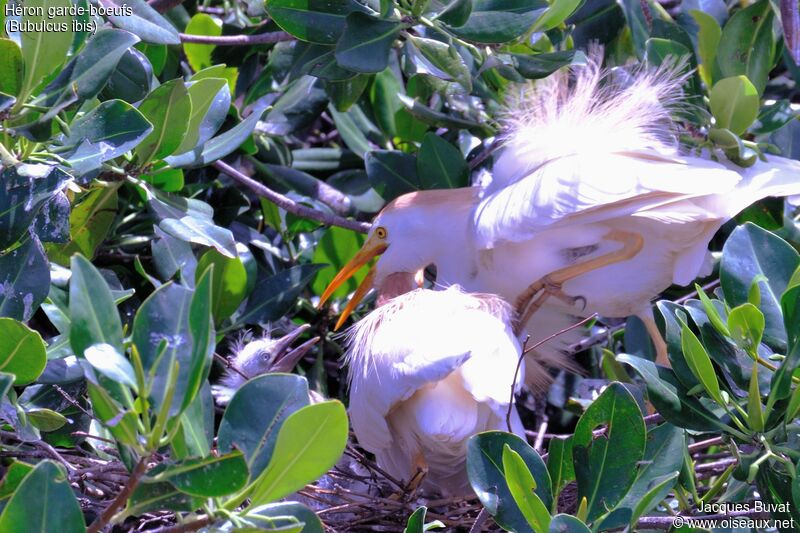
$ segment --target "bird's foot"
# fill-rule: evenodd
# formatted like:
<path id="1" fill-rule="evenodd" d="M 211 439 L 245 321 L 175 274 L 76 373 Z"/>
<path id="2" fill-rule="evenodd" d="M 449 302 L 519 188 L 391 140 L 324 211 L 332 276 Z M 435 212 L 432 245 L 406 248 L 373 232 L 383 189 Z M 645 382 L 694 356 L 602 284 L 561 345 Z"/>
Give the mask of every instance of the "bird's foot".
<path id="1" fill-rule="evenodd" d="M 518 319 L 516 330 L 518 332 L 522 330 L 535 312 L 541 307 L 548 298 L 553 297 L 571 306 L 577 305 L 580 302 L 582 310 L 586 307 L 586 299 L 582 296 L 570 296 L 563 292 L 562 286 L 562 282 L 553 279 L 550 275 L 547 275 L 536 282 L 532 284 L 518 297 L 516 307 Z"/>

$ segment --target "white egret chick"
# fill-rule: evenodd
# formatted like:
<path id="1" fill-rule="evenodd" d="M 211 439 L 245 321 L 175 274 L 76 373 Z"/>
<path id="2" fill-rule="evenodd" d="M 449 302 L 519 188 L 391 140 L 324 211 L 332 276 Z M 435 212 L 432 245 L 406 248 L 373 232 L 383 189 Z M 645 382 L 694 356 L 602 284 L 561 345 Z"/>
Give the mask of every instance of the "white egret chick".
<path id="1" fill-rule="evenodd" d="M 379 213 L 361 250 L 331 283 L 322 300 L 374 256 L 379 259 L 342 314 L 341 323 L 373 284 L 379 285 L 394 272 L 413 272 L 434 263 L 439 285 L 459 284 L 467 291 L 497 294 L 518 307 L 521 330 L 535 343 L 594 313 L 608 317 L 640 316 L 645 322 L 658 350 L 660 363 L 666 363 L 666 349 L 652 318 L 651 301 L 672 284 L 687 285 L 707 269 L 708 244 L 718 229 L 747 206 L 765 197 L 800 194 L 800 162 L 770 155 L 748 168 L 681 152 L 672 113 L 681 105 L 683 78 L 673 69 L 634 72 L 631 83 L 616 83 L 594 60 L 571 75 L 562 72 L 536 85 L 510 105 L 503 151 L 492 170 L 490 182 L 461 189 L 419 191 L 396 198 Z M 528 382 L 539 382 L 548 376 L 539 363 L 563 365 L 563 349 L 582 334 L 576 329 L 535 350 L 528 359 Z"/>
<path id="2" fill-rule="evenodd" d="M 448 495 L 472 494 L 466 472 L 466 441 L 475 433 L 490 430 L 508 430 L 506 419 L 513 390 L 520 388 L 513 380 L 521 348 L 511 328 L 512 308 L 499 297 L 486 294 L 471 294 L 454 285 L 442 291 L 415 289 L 388 300 L 348 330 L 348 349 L 345 356 L 350 382 L 350 418 L 354 432 L 361 446 L 376 456 L 377 463 L 392 476 L 413 484 L 423 475 L 421 488 Z M 524 438 L 524 431 L 516 411 L 512 407 L 510 417 L 511 429 Z M 415 286 L 409 273 L 409 288 Z"/>
<path id="3" fill-rule="evenodd" d="M 219 404 L 227 404 L 232 396 L 247 380 L 262 374 L 273 372 L 290 372 L 304 355 L 319 341 L 319 337 L 315 337 L 304 342 L 295 348 L 291 348 L 292 344 L 305 332 L 311 327 L 307 323 L 298 327 L 288 334 L 282 337 L 274 339 L 269 335 L 247 342 L 237 342 L 228 361 L 229 367 L 218 383 L 212 387 L 212 391 Z"/>

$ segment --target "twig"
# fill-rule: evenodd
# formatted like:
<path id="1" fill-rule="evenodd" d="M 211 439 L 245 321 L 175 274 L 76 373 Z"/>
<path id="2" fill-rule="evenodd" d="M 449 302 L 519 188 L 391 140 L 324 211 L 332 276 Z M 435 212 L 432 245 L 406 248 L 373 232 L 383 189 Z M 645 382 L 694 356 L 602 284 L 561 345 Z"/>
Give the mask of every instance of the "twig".
<path id="1" fill-rule="evenodd" d="M 482 508 L 469 531 L 469 533 L 479 533 L 482 529 L 484 524 L 489 517 L 488 511 L 484 508 Z"/>
<path id="2" fill-rule="evenodd" d="M 270 201 L 279 207 L 298 216 L 308 218 L 329 225 L 337 226 L 363 233 L 369 232 L 369 224 L 343 218 L 339 216 L 327 213 L 302 205 L 287 197 L 278 193 L 238 171 L 223 161 L 216 161 L 213 166 L 256 194 Z"/>
<path id="3" fill-rule="evenodd" d="M 85 409 L 79 402 L 65 391 L 58 385 L 52 385 L 58 393 L 69 403 L 78 409 L 90 418 L 94 418 L 92 414 Z"/>
<path id="4" fill-rule="evenodd" d="M 148 3 L 151 7 L 160 13 L 164 13 L 177 6 L 182 4 L 183 0 L 149 0 Z"/>
<path id="5" fill-rule="evenodd" d="M 545 434 L 548 426 L 548 421 L 544 419 L 541 423 L 534 442 L 534 448 L 537 452 L 541 452 Z"/>
<path id="6" fill-rule="evenodd" d="M 70 473 L 77 468 L 70 463 L 54 448 L 49 444 L 42 440 L 25 441 L 16 434 L 11 432 L 4 431 L 0 431 L 0 437 L 13 439 L 18 441 L 22 444 L 29 444 L 42 450 L 43 455 L 56 460 L 65 466 Z M 6 452 L 12 454 L 14 452 Z"/>
<path id="7" fill-rule="evenodd" d="M 246 381 L 251 378 L 245 374 L 235 367 L 230 360 L 220 355 L 215 352 L 213 357 L 218 361 L 225 366 L 226 369 L 230 369 L 238 374 Z"/>
<path id="8" fill-rule="evenodd" d="M 282 31 L 245 35 L 217 36 L 196 35 L 181 33 L 179 34 L 180 38 L 183 43 L 209 44 L 219 46 L 248 46 L 262 44 L 266 44 L 294 40 L 294 36 Z"/>
<path id="9" fill-rule="evenodd" d="M 571 330 L 582 326 L 596 318 L 596 313 L 590 316 L 539 341 L 529 348 L 526 348 L 527 338 L 524 343 L 515 369 L 514 378 L 511 385 L 511 392 L 506 417 L 507 426 L 510 432 L 512 432 L 510 419 L 514 401 L 515 391 L 515 387 L 519 374 L 520 368 L 526 354 L 534 350 L 545 343 Z"/>
<path id="10" fill-rule="evenodd" d="M 786 47 L 790 55 L 796 64 L 800 64 L 800 15 L 798 12 L 798 4 L 797 0 L 781 0 L 780 5 L 781 19 L 786 43 Z"/>
<path id="11" fill-rule="evenodd" d="M 694 443 L 688 446 L 688 451 L 691 453 L 717 445 L 722 444 L 724 440 L 720 437 L 716 437 L 709 439 Z"/>
<path id="12" fill-rule="evenodd" d="M 138 485 L 147 468 L 148 456 L 143 456 L 138 462 L 131 473 L 126 483 L 116 497 L 87 529 L 87 533 L 98 533 L 126 503 L 129 497 L 133 491 Z"/>
<path id="13" fill-rule="evenodd" d="M 210 516 L 205 515 L 200 518 L 186 523 L 163 527 L 153 530 L 152 533 L 184 533 L 196 531 L 210 524 L 212 520 Z"/>
<path id="14" fill-rule="evenodd" d="M 501 147 L 503 141 L 497 139 L 488 146 L 489 147 L 484 148 L 480 153 L 468 162 L 468 166 L 470 170 L 474 170 L 478 166 L 484 161 L 494 152 Z"/>

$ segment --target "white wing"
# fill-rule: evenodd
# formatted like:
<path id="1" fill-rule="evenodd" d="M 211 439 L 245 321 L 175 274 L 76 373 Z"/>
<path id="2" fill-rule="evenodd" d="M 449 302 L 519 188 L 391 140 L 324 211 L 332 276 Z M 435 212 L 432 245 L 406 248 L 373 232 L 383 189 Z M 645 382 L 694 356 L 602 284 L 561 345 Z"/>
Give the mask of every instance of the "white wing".
<path id="1" fill-rule="evenodd" d="M 686 199 L 732 190 L 741 179 L 739 174 L 711 161 L 698 158 L 669 158 L 655 152 L 568 155 L 542 165 L 531 173 L 499 189 L 487 188 L 474 214 L 476 241 L 481 248 L 492 248 L 497 242 L 508 241 L 517 242 L 531 238 L 535 233 L 547 228 L 596 222 L 637 213 Z"/>

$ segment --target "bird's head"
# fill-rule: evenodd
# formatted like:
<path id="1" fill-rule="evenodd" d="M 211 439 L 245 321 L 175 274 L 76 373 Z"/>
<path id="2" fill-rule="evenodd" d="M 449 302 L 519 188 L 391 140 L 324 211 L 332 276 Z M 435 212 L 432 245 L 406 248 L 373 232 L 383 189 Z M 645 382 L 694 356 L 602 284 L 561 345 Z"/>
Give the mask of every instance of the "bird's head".
<path id="1" fill-rule="evenodd" d="M 433 262 L 442 249 L 442 235 L 447 239 L 454 217 L 458 217 L 463 208 L 470 208 L 474 192 L 471 188 L 458 189 L 422 191 L 403 195 L 388 204 L 375 219 L 364 243 L 360 250 L 340 271 L 331 282 L 321 297 L 319 307 L 328 300 L 335 290 L 373 259 L 378 258 L 342 312 L 336 326 L 337 330 L 373 286 L 383 291 L 384 285 L 393 274 L 406 273 L 413 276 Z"/>

